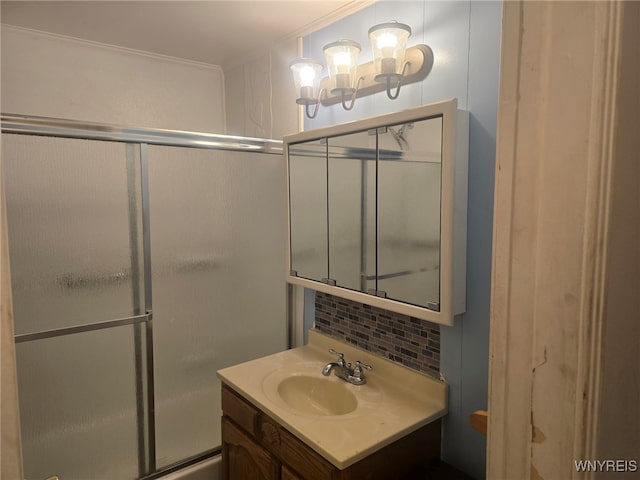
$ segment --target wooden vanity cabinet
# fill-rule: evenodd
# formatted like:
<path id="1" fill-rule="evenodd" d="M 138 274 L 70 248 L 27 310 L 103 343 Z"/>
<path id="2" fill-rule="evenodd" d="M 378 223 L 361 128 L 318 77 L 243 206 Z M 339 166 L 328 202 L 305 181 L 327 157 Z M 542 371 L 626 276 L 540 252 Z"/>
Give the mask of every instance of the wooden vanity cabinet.
<path id="1" fill-rule="evenodd" d="M 285 465 L 283 465 L 281 469 L 281 480 L 304 480 L 291 470 Z"/>
<path id="2" fill-rule="evenodd" d="M 223 417 L 222 426 L 223 444 L 224 478 L 232 479 L 257 480 L 273 480 L 280 479 L 280 466 L 276 459 L 272 457 L 269 453 L 254 441 L 231 421 Z"/>
<path id="3" fill-rule="evenodd" d="M 421 463 L 440 458 L 440 441 L 441 421 L 437 420 L 383 448 L 343 470 L 338 469 L 281 425 L 228 386 L 223 384 L 222 391 L 222 433 L 223 479 L 231 480 L 401 480 Z"/>

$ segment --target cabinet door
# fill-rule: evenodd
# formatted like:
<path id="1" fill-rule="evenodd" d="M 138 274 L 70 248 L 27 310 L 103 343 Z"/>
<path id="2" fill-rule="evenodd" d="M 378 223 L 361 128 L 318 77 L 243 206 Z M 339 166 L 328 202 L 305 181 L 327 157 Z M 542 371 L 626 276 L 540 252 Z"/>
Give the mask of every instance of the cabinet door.
<path id="1" fill-rule="evenodd" d="M 292 273 L 296 276 L 313 280 L 322 281 L 329 277 L 328 268 L 327 223 L 327 160 L 326 156 L 327 146 L 324 140 L 313 141 L 290 144 L 288 148 L 290 233 L 290 262 Z"/>
<path id="2" fill-rule="evenodd" d="M 280 478 L 280 464 L 266 451 L 245 434 L 229 420 L 223 417 L 222 422 L 224 480 L 276 480 Z"/>
<path id="3" fill-rule="evenodd" d="M 328 219 L 329 275 L 337 286 L 366 293 L 370 289 L 375 289 L 375 258 L 376 254 L 375 235 L 376 201 L 376 137 L 375 132 L 362 131 L 328 138 Z"/>
<path id="4" fill-rule="evenodd" d="M 378 133 L 379 159 L 378 163 L 377 270 L 377 293 L 389 298 L 439 311 L 440 298 L 441 181 L 442 166 L 442 116 L 432 118 L 387 127 Z"/>
<path id="5" fill-rule="evenodd" d="M 304 480 L 300 477 L 294 472 L 285 466 L 283 464 L 281 474 L 281 480 Z"/>

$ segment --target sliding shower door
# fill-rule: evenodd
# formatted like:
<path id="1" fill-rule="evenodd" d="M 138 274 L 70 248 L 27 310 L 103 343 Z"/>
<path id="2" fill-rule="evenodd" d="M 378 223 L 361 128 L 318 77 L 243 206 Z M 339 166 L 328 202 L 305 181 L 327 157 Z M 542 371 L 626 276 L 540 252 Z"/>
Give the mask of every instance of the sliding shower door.
<path id="1" fill-rule="evenodd" d="M 139 247 L 131 235 L 132 201 L 138 197 L 137 185 L 131 190 L 128 175 L 137 175 L 135 157 L 127 158 L 127 145 L 117 143 L 3 134 L 2 144 L 12 282 L 23 451 L 26 480 L 43 479 L 55 474 L 62 479 L 132 479 L 139 474 L 135 325 L 124 325 L 92 331 L 72 328 L 134 316 L 140 313 L 135 298 L 136 285 L 132 275 L 132 252 Z"/>
<path id="2" fill-rule="evenodd" d="M 220 446 L 220 385 L 215 372 L 224 367 L 286 349 L 285 284 L 282 279 L 285 254 L 284 204 L 285 180 L 282 156 L 256 153 L 228 152 L 172 147 L 149 146 L 149 182 L 155 359 L 157 462 L 159 468 L 195 454 Z"/>
<path id="3" fill-rule="evenodd" d="M 217 450 L 220 446 L 220 384 L 216 376 L 217 369 L 286 349 L 285 234 L 285 166 L 281 155 L 20 135 L 4 133 L 2 137 L 17 356 L 18 381 L 25 474 L 26 480 L 40 480 L 54 474 L 65 480 L 130 480 Z"/>

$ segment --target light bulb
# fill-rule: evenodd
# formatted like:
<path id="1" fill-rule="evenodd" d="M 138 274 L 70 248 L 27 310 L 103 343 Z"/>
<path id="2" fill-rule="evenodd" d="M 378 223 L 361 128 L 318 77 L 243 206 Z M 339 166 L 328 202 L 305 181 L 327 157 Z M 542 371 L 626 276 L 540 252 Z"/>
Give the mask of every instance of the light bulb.
<path id="1" fill-rule="evenodd" d="M 304 66 L 299 70 L 300 82 L 301 87 L 311 87 L 314 85 L 314 81 L 316 76 L 316 72 L 314 68 L 310 66 Z"/>
<path id="2" fill-rule="evenodd" d="M 347 52 L 339 52 L 335 54 L 333 62 L 336 67 L 341 66 L 349 66 L 351 62 L 351 58 L 349 53 Z"/>
<path id="3" fill-rule="evenodd" d="M 398 40 L 396 36 L 389 32 L 385 32 L 380 35 L 377 39 L 377 47 L 381 49 L 390 48 L 394 48 L 397 46 Z"/>

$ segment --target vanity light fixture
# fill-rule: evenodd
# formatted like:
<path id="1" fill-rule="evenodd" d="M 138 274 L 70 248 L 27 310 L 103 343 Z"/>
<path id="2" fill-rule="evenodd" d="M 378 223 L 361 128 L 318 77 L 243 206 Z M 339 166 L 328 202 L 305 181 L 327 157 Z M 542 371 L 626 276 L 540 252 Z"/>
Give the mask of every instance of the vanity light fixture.
<path id="1" fill-rule="evenodd" d="M 373 26 L 368 31 L 373 53 L 373 61 L 358 66 L 357 62 L 361 47 L 357 42 L 350 40 L 341 40 L 327 44 L 323 49 L 326 59 L 328 75 L 320 78 L 323 65 L 315 59 L 299 58 L 290 63 L 298 96 L 296 103 L 305 106 L 305 112 L 308 118 L 315 118 L 320 103 L 325 106 L 341 103 L 345 110 L 351 110 L 357 98 L 386 90 L 388 98 L 394 100 L 398 98 L 401 86 L 423 80 L 431 71 L 433 64 L 433 52 L 429 46 L 422 44 L 413 46 L 407 49 L 406 44 L 412 30 L 408 25 L 392 21 Z M 316 106 L 311 113 L 310 106 Z"/>
<path id="2" fill-rule="evenodd" d="M 376 75 L 375 80 L 386 84 L 387 96 L 391 99 L 395 99 L 399 96 L 400 85 L 406 71 L 408 65 L 404 60 L 407 40 L 411 34 L 411 29 L 408 25 L 395 22 L 390 22 L 377 25 L 369 29 L 368 34 L 371 41 Z M 396 90 L 395 94 L 391 94 L 391 86 L 393 82 L 396 86 Z"/>
<path id="3" fill-rule="evenodd" d="M 295 88 L 299 95 L 296 101 L 297 104 L 305 106 L 305 112 L 308 118 L 315 118 L 323 91 L 320 92 L 316 98 L 315 93 L 318 87 L 320 79 L 320 75 L 323 67 L 322 63 L 312 58 L 298 58 L 290 63 L 290 68 L 294 77 Z M 312 113 L 309 112 L 309 106 L 316 105 Z"/>
<path id="4" fill-rule="evenodd" d="M 326 45 L 323 49 L 327 63 L 331 85 L 330 93 L 340 96 L 342 105 L 345 110 L 352 110 L 355 100 L 355 96 L 363 77 L 356 78 L 358 66 L 357 62 L 361 47 L 357 42 L 350 40 L 340 40 Z M 351 104 L 347 106 L 346 101 L 347 96 L 351 98 Z"/>

